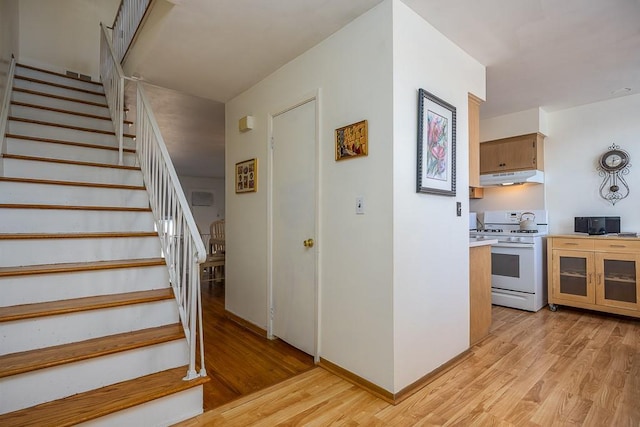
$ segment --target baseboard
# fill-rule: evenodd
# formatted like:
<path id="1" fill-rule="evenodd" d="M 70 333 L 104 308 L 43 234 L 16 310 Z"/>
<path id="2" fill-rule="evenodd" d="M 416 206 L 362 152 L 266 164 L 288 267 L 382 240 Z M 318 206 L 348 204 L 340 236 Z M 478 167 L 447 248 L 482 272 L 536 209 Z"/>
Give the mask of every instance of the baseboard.
<path id="1" fill-rule="evenodd" d="M 360 387 L 391 404 L 395 404 L 395 399 L 393 393 L 390 392 L 363 378 L 321 357 L 317 365 L 349 382 L 354 384 Z"/>
<path id="2" fill-rule="evenodd" d="M 464 360 L 471 354 L 470 349 L 468 349 L 463 352 L 424 376 L 395 394 L 388 391 L 353 373 L 321 357 L 318 365 L 330 372 L 362 388 L 376 396 L 391 404 L 396 405 L 403 401 L 457 365 Z"/>
<path id="3" fill-rule="evenodd" d="M 230 320 L 251 331 L 263 337 L 268 338 L 267 331 L 263 329 L 256 325 L 225 309 L 225 317 Z"/>
<path id="4" fill-rule="evenodd" d="M 454 367 L 470 356 L 471 352 L 469 348 L 463 352 L 442 365 L 406 387 L 394 395 L 394 405 L 399 403 L 406 399 Z"/>

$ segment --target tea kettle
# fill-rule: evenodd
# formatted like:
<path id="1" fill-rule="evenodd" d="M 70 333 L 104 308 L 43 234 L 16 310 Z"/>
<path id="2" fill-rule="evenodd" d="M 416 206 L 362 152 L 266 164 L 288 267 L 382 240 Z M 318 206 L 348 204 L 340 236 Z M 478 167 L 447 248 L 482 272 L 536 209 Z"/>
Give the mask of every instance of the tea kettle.
<path id="1" fill-rule="evenodd" d="M 537 229 L 537 225 L 535 221 L 535 214 L 532 212 L 523 212 L 520 217 L 520 221 L 519 224 L 520 230 L 525 230 L 529 231 Z M 529 219 L 525 219 L 526 214 L 532 217 Z"/>

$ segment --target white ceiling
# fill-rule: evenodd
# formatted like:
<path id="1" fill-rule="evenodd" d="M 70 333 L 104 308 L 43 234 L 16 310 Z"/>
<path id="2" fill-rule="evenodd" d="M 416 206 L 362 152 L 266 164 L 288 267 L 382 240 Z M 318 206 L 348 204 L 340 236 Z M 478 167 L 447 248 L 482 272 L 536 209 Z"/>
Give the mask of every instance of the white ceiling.
<path id="1" fill-rule="evenodd" d="M 176 166 L 179 174 L 223 177 L 220 160 L 210 163 L 207 159 L 219 158 L 224 146 L 224 130 L 215 128 L 215 123 L 223 126 L 224 120 L 215 114 L 224 114 L 222 103 L 241 93 L 375 5 L 382 0 L 158 0 L 125 68 L 128 73 L 175 91 L 164 92 L 155 88 L 150 96 Z M 487 101 L 481 105 L 481 117 L 486 118 L 539 107 L 548 112 L 638 92 L 640 88 L 640 0 L 402 0 L 409 6 L 460 47 L 487 67 Z"/>

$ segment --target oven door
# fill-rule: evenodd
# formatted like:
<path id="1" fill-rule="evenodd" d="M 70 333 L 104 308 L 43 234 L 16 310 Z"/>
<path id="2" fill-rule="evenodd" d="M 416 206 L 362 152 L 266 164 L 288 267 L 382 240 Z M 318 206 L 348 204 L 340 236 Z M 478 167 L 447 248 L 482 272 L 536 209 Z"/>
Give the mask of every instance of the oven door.
<path id="1" fill-rule="evenodd" d="M 497 288 L 530 293 L 535 293 L 535 257 L 534 244 L 506 243 L 497 243 L 491 247 L 492 285 L 493 288 Z"/>

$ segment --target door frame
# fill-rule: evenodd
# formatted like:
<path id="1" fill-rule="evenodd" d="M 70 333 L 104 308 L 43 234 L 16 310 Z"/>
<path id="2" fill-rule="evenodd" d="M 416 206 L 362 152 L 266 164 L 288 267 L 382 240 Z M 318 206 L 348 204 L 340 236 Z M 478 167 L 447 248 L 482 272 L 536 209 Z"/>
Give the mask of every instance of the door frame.
<path id="1" fill-rule="evenodd" d="M 267 145 L 268 149 L 267 164 L 267 282 L 267 338 L 272 339 L 277 338 L 273 333 L 273 305 L 274 301 L 273 290 L 273 276 L 274 272 L 273 255 L 273 240 L 274 234 L 273 211 L 273 147 L 272 143 L 273 139 L 274 118 L 309 102 L 315 102 L 315 174 L 314 181 L 315 193 L 314 197 L 315 225 L 315 267 L 314 282 L 315 294 L 314 321 L 315 325 L 314 338 L 314 360 L 317 364 L 320 359 L 320 308 L 321 304 L 320 291 L 320 269 L 322 241 L 318 237 L 321 231 L 320 210 L 320 147 L 320 131 L 321 91 L 320 88 L 305 94 L 272 110 L 273 112 L 268 114 L 267 127 Z"/>

